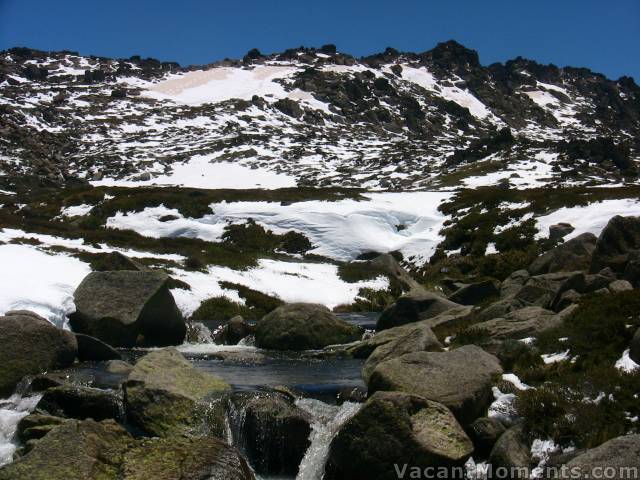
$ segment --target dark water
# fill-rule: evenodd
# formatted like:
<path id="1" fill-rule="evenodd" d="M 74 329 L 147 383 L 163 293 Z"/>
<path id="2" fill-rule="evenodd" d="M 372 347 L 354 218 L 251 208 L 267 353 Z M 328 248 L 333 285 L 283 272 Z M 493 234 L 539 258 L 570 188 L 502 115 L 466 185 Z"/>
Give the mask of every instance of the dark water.
<path id="1" fill-rule="evenodd" d="M 252 390 L 284 386 L 305 396 L 334 402 L 338 395 L 344 396 L 355 390 L 364 391 L 365 387 L 361 376 L 362 360 L 349 358 L 315 358 L 308 354 L 287 354 L 254 350 L 243 352 L 234 352 L 230 355 L 221 353 L 222 359 L 217 355 L 196 355 L 186 352 L 184 353 L 193 363 L 196 368 L 221 377 L 237 390 Z"/>

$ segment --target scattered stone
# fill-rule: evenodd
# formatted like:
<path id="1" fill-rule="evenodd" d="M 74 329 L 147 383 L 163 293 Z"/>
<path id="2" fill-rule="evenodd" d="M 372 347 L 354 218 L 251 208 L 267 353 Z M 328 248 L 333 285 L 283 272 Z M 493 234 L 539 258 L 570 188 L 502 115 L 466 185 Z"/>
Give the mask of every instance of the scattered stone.
<path id="1" fill-rule="evenodd" d="M 485 413 L 487 408 L 493 399 L 491 389 L 495 377 L 502 373 L 502 369 L 497 358 L 474 345 L 468 345 L 446 352 L 420 352 L 412 353 L 380 363 L 373 372 L 368 385 L 370 393 L 378 391 L 400 391 L 420 396 L 447 405 L 463 425 L 468 424 Z"/>
<path id="2" fill-rule="evenodd" d="M 437 294 L 421 290 L 410 292 L 402 296 L 393 304 L 384 311 L 378 320 L 376 327 L 377 331 L 399 326 L 410 323 L 428 319 L 436 316 L 454 308 L 458 308 L 462 306 Z"/>
<path id="3" fill-rule="evenodd" d="M 244 320 L 242 316 L 239 315 L 232 318 L 222 326 L 219 332 L 215 336 L 215 342 L 219 344 L 230 345 L 236 345 L 243 339 L 253 333 L 253 328 Z"/>
<path id="4" fill-rule="evenodd" d="M 531 276 L 527 270 L 519 270 L 512 273 L 502 282 L 500 290 L 500 298 L 506 298 L 513 297 L 521 288 L 529 278 Z"/>
<path id="5" fill-rule="evenodd" d="M 609 284 L 607 288 L 612 293 L 621 293 L 621 292 L 633 290 L 633 286 L 629 281 L 625 280 L 615 280 Z"/>
<path id="6" fill-rule="evenodd" d="M 32 312 L 9 312 L 9 314 L 0 318 L 0 397 L 5 397 L 10 395 L 20 380 L 27 375 L 34 375 L 47 371 L 66 367 L 72 364 L 76 358 L 78 347 L 74 334 L 56 327 L 43 318 Z"/>
<path id="7" fill-rule="evenodd" d="M 566 465 L 565 473 L 567 476 L 562 478 L 576 478 L 568 476 L 571 471 L 579 471 L 581 475 L 579 478 L 595 478 L 603 472 L 615 472 L 613 476 L 607 477 L 621 480 L 627 478 L 629 469 L 640 469 L 640 435 L 636 434 L 631 434 L 612 439 L 595 448 L 591 449 L 569 461 Z"/>
<path id="8" fill-rule="evenodd" d="M 414 467 L 423 470 L 428 467 L 449 467 L 463 464 L 473 451 L 473 445 L 450 411 L 443 405 L 418 396 L 396 392 L 376 392 L 366 403 L 358 413 L 344 424 L 332 442 L 324 476 L 324 480 L 353 479 L 385 480 L 399 477 L 394 466 L 401 468 L 406 464 L 408 469 Z"/>
<path id="9" fill-rule="evenodd" d="M 539 256 L 527 269 L 533 275 L 538 275 L 548 273 L 553 273 L 563 271 L 570 271 L 585 270 L 589 269 L 596 246 L 597 238 L 592 233 L 584 233 Z"/>
<path id="10" fill-rule="evenodd" d="M 442 351 L 442 346 L 431 329 L 422 322 L 418 322 L 385 330 L 375 335 L 371 340 L 376 342 L 378 346 L 373 351 L 367 359 L 363 366 L 362 373 L 363 378 L 366 384 L 368 382 L 376 366 L 380 363 L 393 358 L 399 357 L 407 353 L 426 351 Z"/>
<path id="11" fill-rule="evenodd" d="M 640 217 L 631 217 L 614 216 L 609 221 L 599 236 L 593 256 L 593 260 L 591 266 L 591 271 L 596 272 L 606 267 L 611 268 L 615 273 L 620 274 L 624 272 L 632 252 L 640 249 Z"/>
<path id="12" fill-rule="evenodd" d="M 571 224 L 562 222 L 557 224 L 551 225 L 549 228 L 549 236 L 550 240 L 558 240 L 563 238 L 574 231 L 575 229 Z"/>
<path id="13" fill-rule="evenodd" d="M 119 352 L 112 347 L 98 339 L 85 334 L 75 334 L 76 339 L 78 346 L 78 352 L 77 356 L 80 361 L 96 361 L 119 360 L 122 358 Z"/>
<path id="14" fill-rule="evenodd" d="M 183 343 L 186 331 L 185 322 L 167 286 L 169 278 L 165 273 L 152 271 L 124 271 L 92 272 L 83 280 L 74 293 L 76 312 L 70 316 L 70 322 L 74 331 L 93 336 L 115 347 L 152 346 L 163 346 Z"/>
<path id="15" fill-rule="evenodd" d="M 281 306 L 268 314 L 258 322 L 255 333 L 256 345 L 260 348 L 279 350 L 298 350 L 320 349 L 330 345 L 350 343 L 361 338 L 363 330 L 339 319 L 328 309 L 321 305 L 301 303 L 293 303 Z"/>
<path id="16" fill-rule="evenodd" d="M 122 419 L 122 398 L 115 391 L 70 385 L 65 385 L 47 389 L 36 407 L 57 417 L 68 417 L 78 419 L 84 419 L 91 418 L 97 421 L 108 419 Z"/>
<path id="17" fill-rule="evenodd" d="M 531 466 L 531 454 L 521 424 L 510 428 L 500 436 L 492 450 L 489 457 L 489 461 L 493 467 L 494 471 L 501 467 L 509 469 L 520 467 L 527 468 Z M 528 478 L 528 475 L 522 475 L 515 478 Z"/>
<path id="18" fill-rule="evenodd" d="M 229 385 L 219 378 L 197 370 L 176 349 L 168 348 L 151 352 L 141 358 L 135 365 L 124 385 L 124 398 L 127 417 L 130 422 L 150 435 L 162 436 L 202 429 L 203 422 L 203 413 L 200 408 L 202 400 L 208 396 L 222 393 L 230 389 Z M 214 427 L 221 428 L 222 422 L 218 421 Z"/>
<path id="19" fill-rule="evenodd" d="M 506 430 L 506 429 L 502 422 L 497 418 L 481 417 L 476 420 L 469 426 L 468 431 L 469 436 L 473 442 L 475 448 L 474 451 L 474 455 L 476 453 L 482 457 L 488 456 L 499 438 Z"/>
<path id="20" fill-rule="evenodd" d="M 487 280 L 475 283 L 462 287 L 449 296 L 449 300 L 462 305 L 476 305 L 490 298 L 497 296 L 500 292 L 500 282 L 493 280 Z"/>

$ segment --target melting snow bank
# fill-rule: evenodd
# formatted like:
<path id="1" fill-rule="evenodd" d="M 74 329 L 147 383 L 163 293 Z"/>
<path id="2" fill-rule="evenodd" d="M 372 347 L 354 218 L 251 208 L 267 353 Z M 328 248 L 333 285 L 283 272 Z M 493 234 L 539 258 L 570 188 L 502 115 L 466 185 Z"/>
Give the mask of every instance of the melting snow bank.
<path id="1" fill-rule="evenodd" d="M 439 205 L 451 197 L 451 192 L 420 192 L 390 193 L 365 193 L 366 200 L 360 201 L 349 199 L 331 202 L 325 201 L 307 201 L 284 205 L 273 202 L 240 202 L 212 204 L 213 214 L 198 219 L 184 218 L 175 210 L 160 207 L 148 208 L 140 212 L 120 212 L 107 220 L 107 227 L 133 230 L 143 235 L 157 238 L 183 236 L 199 238 L 208 241 L 218 241 L 228 223 L 238 223 L 251 219 L 275 233 L 284 233 L 291 230 L 302 233 L 308 237 L 315 247 L 312 253 L 343 261 L 353 260 L 361 253 L 372 251 L 386 252 L 399 250 L 408 258 L 413 258 L 415 263 L 421 264 L 429 259 L 442 239 L 439 234 L 447 217 L 437 210 Z M 177 219 L 163 222 L 159 219 L 167 215 L 175 215 Z"/>
<path id="2" fill-rule="evenodd" d="M 327 264 L 292 262 L 287 262 L 265 259 L 260 259 L 257 267 L 242 271 L 225 267 L 209 266 L 206 273 L 185 271 L 176 269 L 172 271 L 173 276 L 191 285 L 191 290 L 175 289 L 171 292 L 184 315 L 189 316 L 196 310 L 202 301 L 212 297 L 223 296 L 239 303 L 245 303 L 235 290 L 223 289 L 218 283 L 223 281 L 240 284 L 267 294 L 277 297 L 286 302 L 298 302 L 319 303 L 333 309 L 337 305 L 353 303 L 362 287 L 381 291 L 389 287 L 388 279 L 382 276 L 372 280 L 348 283 L 338 278 L 338 266 Z"/>
<path id="3" fill-rule="evenodd" d="M 4 400 L 0 400 L 0 467 L 4 465 L 12 462 L 14 454 L 17 448 L 14 438 L 19 421 L 30 413 L 35 408 L 42 395 L 27 397 L 22 397 L 17 394 L 15 394 L 9 398 Z"/>
<path id="4" fill-rule="evenodd" d="M 362 404 L 346 402 L 341 406 L 333 406 L 314 399 L 300 399 L 296 401 L 296 405 L 310 414 L 313 419 L 311 437 L 311 443 L 299 467 L 299 471 L 296 480 L 321 480 L 324 474 L 324 469 L 329 453 L 329 449 L 331 442 L 342 426 L 360 410 Z"/>
<path id="5" fill-rule="evenodd" d="M 62 254 L 50 255 L 30 245 L 0 244 L 0 265 L 2 265 L 2 275 L 0 275 L 0 313 L 12 310 L 31 310 L 46 318 L 59 327 L 63 326 L 68 315 L 74 311 L 73 294 L 76 288 L 85 276 L 91 271 L 88 265 L 73 257 Z"/>
<path id="6" fill-rule="evenodd" d="M 153 170 L 148 173 L 158 174 L 147 180 L 123 179 L 106 179 L 90 182 L 95 186 L 139 187 L 152 185 L 163 186 L 179 186 L 191 188 L 212 189 L 250 189 L 257 188 L 272 189 L 296 187 L 297 183 L 294 177 L 262 168 L 254 168 L 237 163 L 227 162 L 215 162 L 210 155 L 196 155 L 186 162 L 172 164 L 170 173 L 164 173 L 165 167 L 157 163 Z"/>
<path id="7" fill-rule="evenodd" d="M 562 222 L 570 223 L 575 229 L 572 233 L 566 236 L 565 241 L 584 233 L 589 232 L 598 236 L 612 217 L 617 215 L 628 216 L 640 215 L 640 201 L 632 199 L 617 199 L 615 200 L 605 200 L 593 203 L 583 206 L 567 207 L 561 208 L 550 214 L 536 218 L 537 226 L 539 232 L 538 237 L 547 237 L 549 234 L 549 226 Z"/>

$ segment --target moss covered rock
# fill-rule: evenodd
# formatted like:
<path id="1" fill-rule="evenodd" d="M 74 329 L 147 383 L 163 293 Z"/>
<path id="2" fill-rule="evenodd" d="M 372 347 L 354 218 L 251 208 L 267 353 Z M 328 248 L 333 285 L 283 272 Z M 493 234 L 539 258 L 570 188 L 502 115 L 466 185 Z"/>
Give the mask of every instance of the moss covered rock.
<path id="1" fill-rule="evenodd" d="M 329 345 L 350 343 L 361 338 L 362 334 L 362 329 L 339 319 L 325 307 L 321 305 L 302 303 L 292 303 L 280 307 L 265 316 L 258 322 L 255 334 L 257 347 L 276 350 L 297 350 L 320 349 Z"/>
<path id="2" fill-rule="evenodd" d="M 358 413 L 345 423 L 332 442 L 324 476 L 325 480 L 348 479 L 365 479 L 370 480 L 399 478 L 394 466 L 418 467 L 423 470 L 428 467 L 445 467 L 463 464 L 473 451 L 473 445 L 450 411 L 443 405 L 421 397 L 397 392 L 377 392 L 367 402 Z"/>
<path id="3" fill-rule="evenodd" d="M 175 349 L 169 348 L 151 352 L 140 359 L 135 365 L 124 385 L 126 411 L 128 420 L 150 435 L 165 436 L 175 433 L 181 433 L 200 430 L 208 413 L 203 401 L 206 397 L 218 395 L 230 389 L 229 385 L 220 378 L 197 370 Z"/>

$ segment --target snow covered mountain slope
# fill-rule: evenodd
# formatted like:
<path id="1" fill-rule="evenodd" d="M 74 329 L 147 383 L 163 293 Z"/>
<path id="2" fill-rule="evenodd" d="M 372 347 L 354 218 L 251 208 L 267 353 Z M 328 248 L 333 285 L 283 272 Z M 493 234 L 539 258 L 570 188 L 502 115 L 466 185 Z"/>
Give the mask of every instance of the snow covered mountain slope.
<path id="1" fill-rule="evenodd" d="M 451 41 L 418 55 L 391 50 L 359 60 L 326 46 L 321 49 L 298 49 L 266 56 L 254 51 L 241 61 L 226 60 L 208 66 L 183 68 L 173 63 L 135 57 L 123 60 L 79 56 L 69 52 L 42 52 L 19 48 L 0 53 L 0 167 L 6 173 L 36 173 L 58 183 L 76 177 L 111 185 L 181 185 L 202 188 L 223 188 L 250 171 L 256 187 L 278 187 L 298 185 L 417 189 L 456 184 L 462 174 L 469 186 L 503 181 L 526 186 L 553 184 L 635 182 L 640 132 L 640 89 L 630 77 L 613 81 L 586 69 L 545 66 L 521 58 L 487 67 L 480 65 L 477 53 Z"/>
<path id="2" fill-rule="evenodd" d="M 561 221 L 573 223 L 572 237 L 588 231 L 597 235 L 612 214 L 639 215 L 640 89 L 631 78 L 609 79 L 585 69 L 541 65 L 522 59 L 482 67 L 476 53 L 452 41 L 420 54 L 391 50 L 358 60 L 328 45 L 318 49 L 302 48 L 265 56 L 254 50 L 243 59 L 191 67 L 136 57 L 121 60 L 18 48 L 0 52 L 0 261 L 0 311 L 29 307 L 61 325 L 73 309 L 72 292 L 87 271 L 114 268 L 114 255 L 123 254 L 145 265 L 166 270 L 174 280 L 172 291 L 184 315 L 191 315 L 212 299 L 246 306 L 260 294 L 279 301 L 311 301 L 342 309 L 381 309 L 400 294 L 390 275 L 364 262 L 379 253 L 392 252 L 425 285 L 449 271 L 497 277 L 523 267 L 556 240 L 548 240 L 550 226 Z"/>

